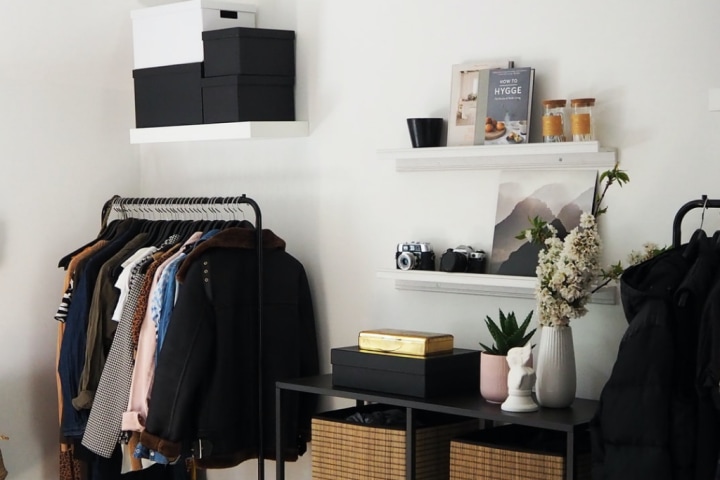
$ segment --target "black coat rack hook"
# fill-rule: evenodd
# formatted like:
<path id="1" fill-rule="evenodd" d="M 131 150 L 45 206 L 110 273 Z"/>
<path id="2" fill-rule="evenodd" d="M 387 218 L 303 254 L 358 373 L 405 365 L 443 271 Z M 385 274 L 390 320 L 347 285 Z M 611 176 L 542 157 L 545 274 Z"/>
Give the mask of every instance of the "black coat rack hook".
<path id="1" fill-rule="evenodd" d="M 720 209 L 720 199 L 709 199 L 707 195 L 702 195 L 700 199 L 692 200 L 683 205 L 677 212 L 674 218 L 673 224 L 672 241 L 672 247 L 679 247 L 681 244 L 682 228 L 682 222 L 685 215 L 691 210 L 698 208 L 702 208 L 701 229 L 704 218 L 704 213 L 709 208 Z"/>

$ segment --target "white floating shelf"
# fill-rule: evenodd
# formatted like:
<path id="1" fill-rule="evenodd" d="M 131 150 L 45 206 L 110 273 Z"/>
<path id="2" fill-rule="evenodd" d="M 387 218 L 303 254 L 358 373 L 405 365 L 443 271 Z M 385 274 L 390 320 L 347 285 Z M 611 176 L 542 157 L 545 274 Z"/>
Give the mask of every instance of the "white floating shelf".
<path id="1" fill-rule="evenodd" d="M 535 277 L 528 277 L 486 274 L 450 273 L 446 272 L 411 270 L 407 271 L 387 269 L 378 271 L 376 275 L 380 278 L 395 280 L 395 289 L 434 292 L 506 297 L 528 299 L 534 299 Z M 605 286 L 591 296 L 590 303 L 612 305 L 617 304 L 617 288 L 613 286 Z"/>
<path id="2" fill-rule="evenodd" d="M 166 127 L 138 128 L 130 130 L 130 144 L 160 143 L 194 141 L 223 140 L 245 139 L 302 137 L 308 135 L 309 129 L 307 121 L 284 121 L 270 122 L 255 121 L 251 122 L 218 123 L 212 124 L 172 126 Z"/>
<path id="3" fill-rule="evenodd" d="M 565 142 L 561 143 L 534 143 L 515 145 L 491 145 L 394 149 L 378 150 L 380 157 L 395 159 L 397 172 L 457 170 L 558 169 L 610 169 L 616 164 L 616 149 L 601 148 L 597 142 Z"/>

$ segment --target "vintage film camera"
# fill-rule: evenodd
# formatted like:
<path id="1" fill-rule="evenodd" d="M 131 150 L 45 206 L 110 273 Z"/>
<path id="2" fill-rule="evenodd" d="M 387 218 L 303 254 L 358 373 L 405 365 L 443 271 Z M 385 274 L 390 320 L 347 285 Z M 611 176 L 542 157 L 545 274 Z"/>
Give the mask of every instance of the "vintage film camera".
<path id="1" fill-rule="evenodd" d="M 440 262 L 440 270 L 446 272 L 457 272 L 480 273 L 484 273 L 486 266 L 486 255 L 484 251 L 480 250 L 475 250 L 472 246 L 460 245 L 452 249 L 448 249 L 442 254 Z"/>
<path id="2" fill-rule="evenodd" d="M 435 270 L 435 256 L 431 243 L 421 242 L 407 242 L 397 244 L 396 259 L 396 268 L 402 270 Z"/>

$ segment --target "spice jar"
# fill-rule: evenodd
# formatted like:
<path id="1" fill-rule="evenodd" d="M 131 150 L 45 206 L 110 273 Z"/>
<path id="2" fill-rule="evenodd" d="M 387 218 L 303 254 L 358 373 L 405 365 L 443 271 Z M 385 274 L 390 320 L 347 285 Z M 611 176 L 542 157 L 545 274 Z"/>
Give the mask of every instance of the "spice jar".
<path id="1" fill-rule="evenodd" d="M 595 98 L 580 98 L 571 100 L 571 106 L 572 110 L 571 119 L 571 128 L 572 138 L 574 142 L 591 141 L 595 140 L 594 125 L 593 117 L 592 113 L 595 102 Z"/>
<path id="2" fill-rule="evenodd" d="M 542 120 L 543 143 L 565 142 L 564 129 L 564 123 L 566 100 L 545 100 L 543 103 L 544 110 Z"/>

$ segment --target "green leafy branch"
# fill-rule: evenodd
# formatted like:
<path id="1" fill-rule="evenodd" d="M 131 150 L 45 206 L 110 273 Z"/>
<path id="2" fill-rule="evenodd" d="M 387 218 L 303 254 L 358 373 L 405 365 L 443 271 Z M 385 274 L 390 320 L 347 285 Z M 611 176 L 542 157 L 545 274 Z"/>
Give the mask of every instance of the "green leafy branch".
<path id="1" fill-rule="evenodd" d="M 645 244 L 643 252 L 631 252 L 627 267 L 620 261 L 610 265 L 599 272 L 598 277 L 598 284 L 594 287 L 592 294 L 611 282 L 618 280 L 628 267 L 653 257 L 669 247 L 660 247 L 650 244 Z M 595 195 L 592 213 L 596 219 L 607 212 L 608 207 L 603 205 L 607 192 L 614 183 L 621 187 L 629 182 L 630 178 L 626 171 L 620 169 L 617 161 L 612 169 L 602 172 L 598 178 L 599 187 Z M 546 248 L 545 241 L 556 235 L 556 230 L 552 225 L 538 216 L 529 219 L 530 227 L 521 231 L 515 238 L 519 240 L 525 240 Z"/>
<path id="2" fill-rule="evenodd" d="M 621 187 L 630 181 L 629 175 L 624 171 L 619 169 L 619 164 L 617 161 L 612 169 L 602 172 L 599 178 L 600 187 L 600 192 L 596 194 L 592 213 L 596 218 L 607 212 L 608 207 L 600 208 L 611 185 L 616 184 Z M 547 239 L 553 237 L 556 233 L 553 227 L 537 215 L 533 218 L 529 218 L 530 228 L 522 230 L 515 238 L 519 240 L 527 240 L 532 243 L 544 246 Z"/>
<path id="3" fill-rule="evenodd" d="M 599 280 L 597 286 L 593 289 L 591 293 L 594 293 L 611 282 L 618 280 L 625 271 L 629 267 L 656 256 L 670 248 L 668 246 L 660 247 L 650 244 L 646 244 L 643 252 L 631 252 L 627 267 L 623 266 L 622 261 L 612 264 L 608 267 L 601 270 L 598 276 Z"/>
<path id="4" fill-rule="evenodd" d="M 628 174 L 624 171 L 619 169 L 619 164 L 617 161 L 612 169 L 602 172 L 599 178 L 599 182 L 602 186 L 603 184 L 601 193 L 596 195 L 594 208 L 592 213 L 596 218 L 607 212 L 607 207 L 600 208 L 607 192 L 609 188 L 612 184 L 616 183 L 621 187 L 630 181 Z"/>

